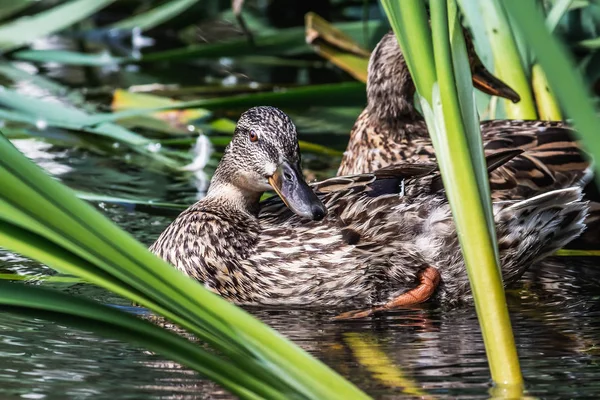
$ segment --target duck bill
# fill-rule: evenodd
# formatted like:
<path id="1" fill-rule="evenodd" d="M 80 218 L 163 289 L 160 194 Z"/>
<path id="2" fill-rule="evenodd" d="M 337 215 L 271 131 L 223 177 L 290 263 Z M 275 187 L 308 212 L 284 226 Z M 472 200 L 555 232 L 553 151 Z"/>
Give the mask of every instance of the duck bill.
<path id="1" fill-rule="evenodd" d="M 472 79 L 475 87 L 485 93 L 501 97 L 510 100 L 514 103 L 518 103 L 520 100 L 520 96 L 510 87 L 505 83 L 490 73 L 483 65 L 479 59 L 473 61 L 472 72 Z"/>
<path id="2" fill-rule="evenodd" d="M 286 205 L 293 212 L 301 217 L 313 220 L 321 220 L 326 214 L 326 209 L 321 201 L 305 181 L 302 174 L 298 169 L 287 162 L 283 162 L 272 176 L 268 179 L 270 184 Z"/>

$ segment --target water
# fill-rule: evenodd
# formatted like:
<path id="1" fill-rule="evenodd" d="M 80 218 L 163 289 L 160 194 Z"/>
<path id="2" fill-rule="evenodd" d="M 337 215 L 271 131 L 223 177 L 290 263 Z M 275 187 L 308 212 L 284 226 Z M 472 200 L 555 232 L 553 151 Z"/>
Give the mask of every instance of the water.
<path id="1" fill-rule="evenodd" d="M 437 398 L 488 398 L 491 385 L 483 346 L 474 309 L 467 307 L 448 311 L 428 304 L 365 320 L 332 323 L 336 310 L 303 310 L 250 308 L 252 313 L 290 338 L 378 399 L 413 398 L 427 395 Z M 221 389 L 190 371 L 157 355 L 128 344 L 104 338 L 47 321 L 0 312 L 0 397 L 36 399 L 184 399 L 229 398 Z M 600 269 L 595 260 L 554 258 L 530 270 L 519 287 L 509 291 L 509 303 L 516 339 L 529 394 L 546 398 L 596 398 L 600 389 Z M 133 167 L 81 150 L 66 149 L 27 139 L 15 142 L 22 151 L 71 187 L 119 196 L 135 194 L 143 197 L 188 203 L 198 196 L 194 175 L 169 175 Z M 112 204 L 94 203 L 102 212 L 145 244 L 150 244 L 172 218 L 154 210 L 144 211 Z M 0 253 L 0 271 L 29 275 L 52 274 L 47 267 L 5 251 Z M 52 283 L 55 288 L 110 304 L 117 304 L 134 311 L 126 301 L 90 285 Z"/>
<path id="2" fill-rule="evenodd" d="M 424 398 L 490 398 L 491 381 L 475 312 L 471 307 L 449 310 L 427 304 L 364 320 L 332 323 L 336 310 L 269 308 L 250 308 L 251 312 L 345 376 L 375 398 L 384 399 Z M 48 321 L 8 313 L 0 310 L 0 399 L 226 399 L 231 397 L 214 384 L 162 357 L 123 342 L 108 339 Z M 569 398 L 597 398 L 600 393 L 600 263 L 594 259 L 555 258 L 534 267 L 524 276 L 520 285 L 509 292 L 509 304 L 516 340 L 529 395 L 550 399 Z M 189 204 L 202 195 L 205 180 L 192 172 L 172 173 L 125 163 L 118 157 L 32 139 L 14 141 L 20 150 L 55 177 L 74 189 L 107 195 L 140 198 Z M 163 210 L 94 202 L 102 212 L 148 246 L 174 217 Z M 223 68 L 213 66 L 168 68 L 157 77 L 156 71 L 102 71 L 96 78 L 109 85 L 127 86 L 132 83 L 173 82 L 171 77 L 189 85 L 199 85 L 197 78 L 211 75 L 226 79 Z M 54 274 L 49 268 L 0 249 L 0 272 L 33 276 Z M 124 300 L 91 285 L 50 283 L 56 289 L 139 312 Z M 86 85 L 89 71 L 75 68 L 46 68 L 45 75 L 72 86 Z M 329 174 L 340 160 L 313 156 L 304 158 L 317 176 Z M 326 134 L 310 138 L 344 149 L 343 136 Z M 294 74 L 289 68 L 283 70 L 261 68 L 271 81 Z M 48 96 L 22 82 L 15 85 L 26 93 Z M 315 116 L 310 110 L 303 115 L 306 121 Z"/>

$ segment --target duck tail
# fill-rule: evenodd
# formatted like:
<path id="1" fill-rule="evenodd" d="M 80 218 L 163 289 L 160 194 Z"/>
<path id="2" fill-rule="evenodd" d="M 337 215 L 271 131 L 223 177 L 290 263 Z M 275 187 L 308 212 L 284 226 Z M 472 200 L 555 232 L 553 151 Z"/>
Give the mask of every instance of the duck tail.
<path id="1" fill-rule="evenodd" d="M 519 278 L 531 264 L 553 253 L 581 235 L 585 228 L 584 222 L 589 210 L 588 202 L 582 200 L 582 188 L 577 186 L 552 191 L 521 201 L 515 202 L 497 212 L 496 217 L 498 229 L 499 247 L 505 283 L 509 283 Z"/>

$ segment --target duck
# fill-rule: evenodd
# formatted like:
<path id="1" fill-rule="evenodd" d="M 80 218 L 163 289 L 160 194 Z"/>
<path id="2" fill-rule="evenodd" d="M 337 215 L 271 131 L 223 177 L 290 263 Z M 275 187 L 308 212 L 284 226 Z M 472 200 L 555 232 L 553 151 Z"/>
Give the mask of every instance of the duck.
<path id="1" fill-rule="evenodd" d="M 337 175 L 368 173 L 398 162 L 436 162 L 435 153 L 424 118 L 417 112 L 414 101 L 415 86 L 394 33 L 389 31 L 379 42 L 371 54 L 368 67 L 367 90 L 367 105 L 358 117 L 350 132 L 348 145 L 340 163 Z M 575 139 L 574 130 L 561 121 L 521 120 L 488 120 L 480 123 L 485 153 L 494 152 L 498 150 L 519 148 L 525 151 L 491 175 L 491 183 L 498 196 L 516 196 L 521 192 L 521 197 L 531 192 L 518 187 L 519 184 L 542 190 L 555 184 L 562 185 L 566 176 L 576 173 L 574 180 L 579 179 L 590 166 L 590 161 L 582 156 L 582 151 Z M 470 40 L 467 40 L 474 86 L 486 93 L 518 102 L 521 98 L 510 87 L 487 71 L 477 56 Z"/>
<path id="2" fill-rule="evenodd" d="M 348 145 L 343 155 L 337 175 L 368 173 L 398 162 L 436 162 L 435 151 L 424 119 L 415 108 L 414 100 L 415 86 L 394 33 L 389 31 L 379 42 L 371 54 L 368 67 L 367 88 L 367 105 L 358 117 L 350 132 Z M 489 179 L 494 200 L 524 199 L 551 190 L 575 184 L 592 169 L 592 158 L 581 149 L 572 127 L 562 121 L 522 120 L 487 120 L 480 123 L 485 155 L 505 149 L 523 149 L 522 153 L 491 173 Z M 508 99 L 514 102 L 520 101 L 519 95 L 507 85 L 487 71 L 478 57 L 468 34 L 465 34 L 474 87 L 486 93 Z M 579 248 L 597 248 L 600 235 L 600 199 L 597 195 L 598 190 L 591 181 L 584 192 L 590 203 L 591 211 L 586 222 L 588 226 L 586 233 L 574 245 Z"/>
<path id="3" fill-rule="evenodd" d="M 452 306 L 471 300 L 469 284 L 451 212 L 436 163 L 402 163 L 368 173 L 335 177 L 308 185 L 303 178 L 296 128 L 288 115 L 274 107 L 262 106 L 249 109 L 240 116 L 233 136 L 215 172 L 205 197 L 186 209 L 164 230 L 150 247 L 151 251 L 182 272 L 204 284 L 206 288 L 239 305 L 278 305 L 327 308 L 348 307 L 356 309 L 355 313 L 337 315 L 341 318 L 361 318 L 374 313 L 432 300 Z M 504 284 L 514 283 L 531 264 L 545 257 L 575 238 L 583 231 L 588 205 L 582 198 L 581 184 L 562 188 L 523 200 L 493 202 Z M 488 169 L 493 172 L 523 150 L 504 150 L 487 156 Z M 271 189 L 277 194 L 260 202 L 261 196 Z"/>

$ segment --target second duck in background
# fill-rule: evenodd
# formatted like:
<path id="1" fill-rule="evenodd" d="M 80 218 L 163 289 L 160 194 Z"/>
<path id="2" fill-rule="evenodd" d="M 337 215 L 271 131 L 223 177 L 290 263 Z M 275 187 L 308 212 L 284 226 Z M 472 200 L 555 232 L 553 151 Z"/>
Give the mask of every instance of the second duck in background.
<path id="1" fill-rule="evenodd" d="M 349 141 L 338 171 L 338 175 L 372 172 L 384 167 L 401 162 L 435 162 L 435 154 L 425 121 L 415 108 L 414 99 L 415 87 L 394 33 L 389 31 L 381 40 L 372 53 L 369 64 L 367 88 L 367 106 L 359 116 L 351 131 Z M 558 188 L 577 183 L 591 168 L 590 162 L 584 157 L 571 128 L 563 122 L 551 122 L 535 120 L 492 120 L 481 122 L 481 130 L 486 156 L 498 150 L 521 149 L 523 153 L 490 174 L 490 183 L 494 200 L 512 200 L 523 199 Z M 519 97 L 512 89 L 489 73 L 478 58 L 471 44 L 468 40 L 474 86 L 487 93 L 518 101 Z M 584 190 L 590 202 L 591 213 L 586 220 L 588 231 L 575 247 L 597 246 L 600 229 L 600 199 L 592 197 L 599 191 L 589 186 Z"/>

